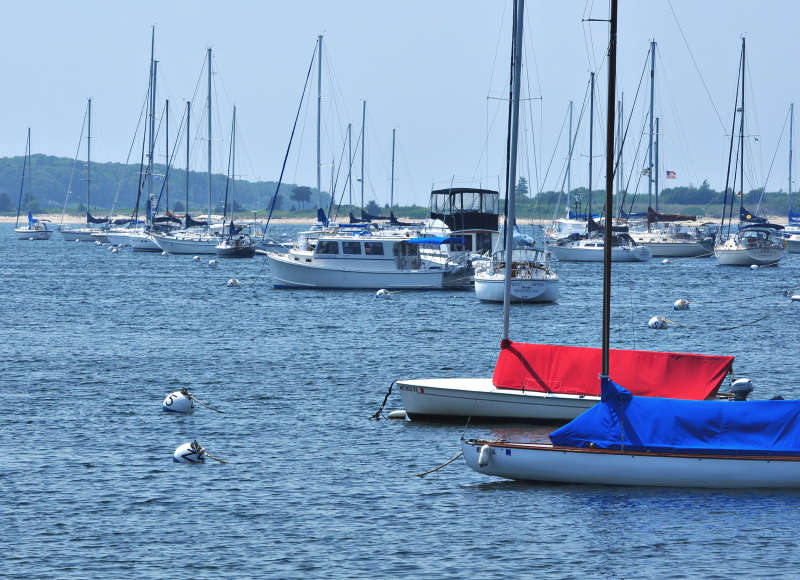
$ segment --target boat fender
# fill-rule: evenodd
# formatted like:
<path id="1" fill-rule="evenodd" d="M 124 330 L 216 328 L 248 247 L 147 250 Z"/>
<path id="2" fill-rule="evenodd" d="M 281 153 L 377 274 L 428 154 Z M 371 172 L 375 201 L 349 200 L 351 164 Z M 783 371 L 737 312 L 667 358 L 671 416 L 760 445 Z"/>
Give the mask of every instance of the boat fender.
<path id="1" fill-rule="evenodd" d="M 687 300 L 683 299 L 679 299 L 674 302 L 673 306 L 674 310 L 678 311 L 679 310 L 688 310 L 689 308 L 690 302 Z"/>
<path id="2" fill-rule="evenodd" d="M 758 270 L 759 268 L 760 267 L 756 264 L 752 264 L 750 267 L 751 270 Z"/>
<path id="3" fill-rule="evenodd" d="M 491 452 L 489 445 L 484 444 L 479 451 L 478 464 L 480 467 L 484 467 L 488 465 Z"/>
<path id="4" fill-rule="evenodd" d="M 162 410 L 169 412 L 182 413 L 189 413 L 194 407 L 194 401 L 189 391 L 184 388 L 179 391 L 173 392 L 167 395 L 162 404 Z"/>
<path id="5" fill-rule="evenodd" d="M 399 420 L 404 420 L 408 419 L 408 417 L 405 411 L 406 410 L 393 410 L 395 411 L 391 411 L 388 415 L 388 419 Z"/>
<path id="6" fill-rule="evenodd" d="M 198 255 L 194 255 L 192 258 L 192 260 L 197 262 L 198 261 L 200 260 L 200 256 Z"/>
<path id="7" fill-rule="evenodd" d="M 733 401 L 746 401 L 748 396 L 752 391 L 754 387 L 752 381 L 746 377 L 742 377 L 733 381 L 729 392 L 733 395 Z"/>
<path id="8" fill-rule="evenodd" d="M 219 262 L 215 259 L 211 259 L 208 263 L 209 267 L 216 267 L 218 263 Z"/>
<path id="9" fill-rule="evenodd" d="M 379 289 L 376 293 L 376 298 L 378 298 L 385 299 L 390 298 L 391 294 L 387 289 Z"/>
<path id="10" fill-rule="evenodd" d="M 234 278 L 227 280 L 227 286 L 230 287 L 237 287 L 241 286 L 241 284 L 239 280 L 235 278 Z"/>
<path id="11" fill-rule="evenodd" d="M 206 451 L 195 439 L 194 441 L 185 443 L 176 448 L 173 455 L 173 462 L 178 463 L 192 464 L 201 463 L 205 463 Z"/>
<path id="12" fill-rule="evenodd" d="M 662 264 L 670 264 L 671 262 L 672 261 L 667 258 L 665 258 L 662 260 Z"/>
<path id="13" fill-rule="evenodd" d="M 162 251 L 161 254 L 163 256 L 167 256 L 168 254 L 168 252 L 166 251 Z"/>
<path id="14" fill-rule="evenodd" d="M 652 329 L 667 329 L 667 322 L 665 318 L 658 316 L 653 316 L 648 322 L 648 327 Z"/>
<path id="15" fill-rule="evenodd" d="M 800 293 L 796 294 L 794 294 L 790 296 L 790 301 L 795 302 L 800 302 Z"/>

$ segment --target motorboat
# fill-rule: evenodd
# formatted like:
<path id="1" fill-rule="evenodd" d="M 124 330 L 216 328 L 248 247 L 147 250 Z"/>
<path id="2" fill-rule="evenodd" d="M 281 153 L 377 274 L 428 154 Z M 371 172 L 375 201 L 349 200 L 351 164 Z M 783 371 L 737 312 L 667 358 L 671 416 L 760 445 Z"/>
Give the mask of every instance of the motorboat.
<path id="1" fill-rule="evenodd" d="M 595 234 L 586 236 L 577 234 L 566 237 L 549 246 L 552 253 L 561 261 L 603 262 L 604 241 L 602 236 Z M 648 247 L 638 243 L 628 233 L 616 233 L 612 235 L 611 262 L 648 262 L 653 254 Z"/>

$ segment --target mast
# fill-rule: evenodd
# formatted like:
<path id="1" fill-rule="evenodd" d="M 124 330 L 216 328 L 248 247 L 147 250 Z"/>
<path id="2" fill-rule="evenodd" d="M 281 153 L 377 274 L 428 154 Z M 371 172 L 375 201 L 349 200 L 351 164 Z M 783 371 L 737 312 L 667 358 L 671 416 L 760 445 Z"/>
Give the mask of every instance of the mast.
<path id="1" fill-rule="evenodd" d="M 740 131 L 739 139 L 740 143 L 739 147 L 740 151 L 740 193 L 740 215 L 743 208 L 744 190 L 744 127 L 745 105 L 745 79 L 746 57 L 746 42 L 744 36 L 742 39 L 742 56 L 741 79 L 741 85 L 742 89 L 741 100 Z"/>
<path id="2" fill-rule="evenodd" d="M 233 225 L 235 214 L 235 177 L 236 141 L 236 107 L 234 104 L 233 109 L 232 134 L 232 141 L 231 145 L 232 151 L 231 180 L 231 222 Z"/>
<path id="3" fill-rule="evenodd" d="M 513 7 L 512 16 L 512 41 L 510 58 L 508 107 L 506 153 L 506 166 L 505 181 L 508 186 L 510 158 L 512 123 L 513 91 L 513 86 L 515 77 L 514 72 L 515 56 L 517 17 L 518 4 L 517 0 L 512 0 Z M 508 221 L 509 189 L 507 187 L 506 192 L 506 202 L 504 205 L 504 228 L 507 228 Z M 506 242 L 507 236 L 503 235 L 503 252 L 507 249 Z M 450 197 L 450 202 L 452 205 L 452 197 Z"/>
<path id="4" fill-rule="evenodd" d="M 621 161 L 622 151 L 622 141 L 623 137 L 622 118 L 622 99 L 620 98 L 617 102 L 617 133 L 616 137 L 617 145 L 617 159 Z M 615 192 L 620 192 L 622 188 L 622 172 L 621 168 L 617 171 L 616 180 L 616 187 Z"/>
<path id="5" fill-rule="evenodd" d="M 623 163 L 623 154 L 625 133 L 624 130 L 624 92 L 622 92 L 619 101 L 619 140 L 617 165 L 618 179 L 618 185 L 617 192 L 621 195 L 624 185 L 623 178 L 624 174 Z M 621 215 L 622 208 L 620 206 L 620 215 Z"/>
<path id="6" fill-rule="evenodd" d="M 90 196 L 91 174 L 91 106 L 92 100 L 90 97 L 88 101 L 87 142 L 87 225 L 88 223 L 88 215 L 90 215 Z"/>
<path id="7" fill-rule="evenodd" d="M 348 176 L 349 198 L 349 204 L 352 209 L 352 142 L 352 123 L 348 123 L 348 127 L 347 131 L 348 137 Z"/>
<path id="8" fill-rule="evenodd" d="M 364 186 L 365 178 L 364 174 L 365 162 L 365 124 L 366 102 L 365 99 L 362 103 L 362 118 L 361 141 L 361 182 L 360 186 L 361 192 L 361 212 L 364 213 Z"/>
<path id="9" fill-rule="evenodd" d="M 593 124 L 594 115 L 595 73 L 591 71 L 590 80 L 591 90 L 590 101 L 590 115 L 589 138 L 589 170 L 588 187 L 589 185 L 588 199 L 587 222 L 592 219 L 592 213 L 591 209 L 592 205 L 592 184 L 593 162 Z"/>
<path id="10" fill-rule="evenodd" d="M 793 125 L 793 102 L 790 105 L 790 120 L 789 143 L 789 171 L 788 194 L 788 215 L 791 220 L 792 208 L 792 157 L 793 151 L 792 147 Z"/>
<path id="11" fill-rule="evenodd" d="M 390 211 L 392 211 L 394 206 L 394 183 L 395 161 L 395 145 L 396 129 L 393 128 L 392 133 L 392 153 L 391 176 L 390 199 Z"/>
<path id="12" fill-rule="evenodd" d="M 147 179 L 147 194 L 149 200 L 152 193 L 153 186 L 152 181 L 152 173 L 155 132 L 155 102 L 156 87 L 155 85 L 157 64 L 154 58 L 154 25 L 151 30 L 151 48 L 150 71 L 150 84 L 149 82 L 150 98 L 148 104 L 149 114 L 148 160 Z"/>
<path id="13" fill-rule="evenodd" d="M 568 213 L 571 206 L 570 194 L 571 196 L 571 163 L 573 151 L 573 137 L 572 133 L 573 115 L 573 101 L 569 100 L 569 138 L 568 149 L 567 172 L 566 180 L 567 182 L 567 203 Z"/>
<path id="14" fill-rule="evenodd" d="M 317 86 L 318 90 L 317 101 L 317 134 L 316 138 L 317 160 L 317 170 L 316 174 L 317 192 L 317 207 L 321 208 L 321 109 L 322 95 L 321 90 L 322 68 L 322 55 L 323 35 L 318 35 L 318 73 Z"/>
<path id="15" fill-rule="evenodd" d="M 649 158 L 648 165 L 648 208 L 652 205 L 653 176 L 654 134 L 654 78 L 655 58 L 656 42 L 652 39 L 650 50 L 651 54 L 650 81 L 650 101 L 649 124 L 649 141 L 648 154 Z"/>
<path id="16" fill-rule="evenodd" d="M 21 214 L 21 205 L 22 197 L 25 185 L 25 180 L 26 168 L 29 172 L 30 143 L 30 126 L 27 130 L 27 135 L 22 177 L 20 189 L 20 193 L 18 199 L 18 208 L 15 225 L 15 228 L 18 227 L 20 212 Z"/>
<path id="17" fill-rule="evenodd" d="M 168 174 L 168 170 L 170 163 L 169 133 L 169 99 L 166 99 L 165 108 L 165 185 L 165 202 L 166 210 L 169 211 L 169 197 Z"/>
<path id="18" fill-rule="evenodd" d="M 606 153 L 606 221 L 604 231 L 603 305 L 602 354 L 602 364 L 601 379 L 609 377 L 610 324 L 611 320 L 610 306 L 611 294 L 611 260 L 612 224 L 609 218 L 613 200 L 614 166 L 614 111 L 616 84 L 616 56 L 618 0 L 611 0 L 609 48 L 607 119 L 606 136 L 607 136 Z"/>
<path id="19" fill-rule="evenodd" d="M 655 118 L 655 130 L 654 153 L 654 169 L 655 173 L 654 178 L 655 207 L 655 211 L 659 212 L 659 133 L 660 135 L 659 126 L 660 118 Z"/>
<path id="20" fill-rule="evenodd" d="M 208 72 L 208 77 L 207 81 L 208 85 L 207 104 L 207 133 L 208 141 L 207 145 L 208 153 L 208 215 L 206 227 L 210 232 L 211 224 L 212 198 L 212 109 L 211 111 L 212 103 L 211 87 L 212 81 L 212 48 L 207 48 Z"/>
<path id="21" fill-rule="evenodd" d="M 185 173 L 186 201 L 185 203 L 186 227 L 188 227 L 189 205 L 189 191 L 190 169 L 190 116 L 191 102 L 187 100 L 186 103 L 186 169 Z"/>
<path id="22" fill-rule="evenodd" d="M 524 0 L 516 0 L 514 36 L 514 42 L 512 54 L 512 98 L 510 146 L 509 151 L 509 174 L 507 180 L 507 219 L 504 225 L 506 242 L 504 282 L 503 325 L 503 339 L 502 344 L 506 344 L 509 340 L 510 305 L 513 250 L 513 234 L 515 219 L 515 194 L 519 114 L 520 80 L 522 53 L 524 5 Z"/>

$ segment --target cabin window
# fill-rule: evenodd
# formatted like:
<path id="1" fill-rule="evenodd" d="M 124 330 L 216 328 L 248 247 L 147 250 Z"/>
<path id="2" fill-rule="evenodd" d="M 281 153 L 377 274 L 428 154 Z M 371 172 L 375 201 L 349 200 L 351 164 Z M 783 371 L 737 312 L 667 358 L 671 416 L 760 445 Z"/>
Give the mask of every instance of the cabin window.
<path id="1" fill-rule="evenodd" d="M 368 255 L 383 255 L 384 253 L 383 242 L 364 242 L 364 253 Z"/>
<path id="2" fill-rule="evenodd" d="M 317 254 L 330 255 L 334 255 L 338 254 L 338 242 L 334 241 L 320 241 L 317 245 L 316 252 Z"/>
<path id="3" fill-rule="evenodd" d="M 481 252 L 485 252 L 492 249 L 492 238 L 491 233 L 480 232 L 475 234 L 475 250 Z"/>
<path id="4" fill-rule="evenodd" d="M 342 243 L 342 253 L 346 255 L 361 255 L 361 242 L 346 241 Z"/>

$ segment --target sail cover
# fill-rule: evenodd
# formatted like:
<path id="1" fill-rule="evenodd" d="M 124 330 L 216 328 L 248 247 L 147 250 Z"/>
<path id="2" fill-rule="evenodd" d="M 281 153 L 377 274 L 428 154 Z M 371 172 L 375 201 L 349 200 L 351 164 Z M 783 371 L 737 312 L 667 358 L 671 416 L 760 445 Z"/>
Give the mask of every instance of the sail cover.
<path id="1" fill-rule="evenodd" d="M 607 379 L 602 384 L 602 401 L 550 435 L 553 444 L 562 446 L 650 452 L 760 456 L 767 455 L 789 455 L 800 456 L 800 401 L 794 400 L 733 402 L 713 401 L 694 401 L 633 396 L 630 391 Z"/>
<path id="2" fill-rule="evenodd" d="M 648 223 L 657 222 L 689 221 L 697 221 L 697 216 L 678 214 L 669 214 L 656 212 L 652 207 L 648 207 L 647 214 L 647 219 Z"/>
<path id="3" fill-rule="evenodd" d="M 596 396 L 600 396 L 600 383 L 598 379 L 602 365 L 601 349 L 595 348 L 508 342 L 501 350 L 493 375 L 493 385 L 498 388 Z M 651 351 L 610 349 L 611 379 L 630 386 L 635 395 L 702 400 L 714 395 L 731 368 L 734 357 Z"/>

